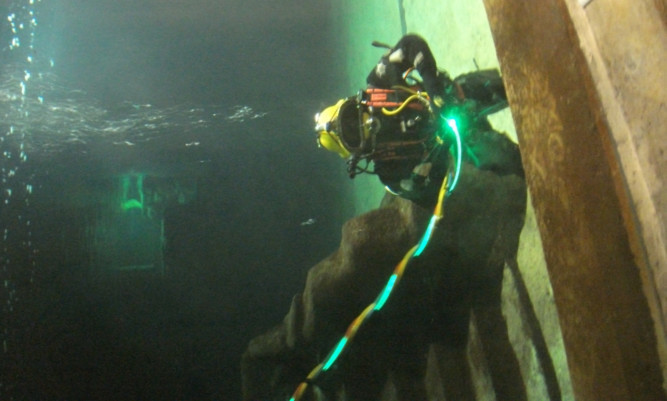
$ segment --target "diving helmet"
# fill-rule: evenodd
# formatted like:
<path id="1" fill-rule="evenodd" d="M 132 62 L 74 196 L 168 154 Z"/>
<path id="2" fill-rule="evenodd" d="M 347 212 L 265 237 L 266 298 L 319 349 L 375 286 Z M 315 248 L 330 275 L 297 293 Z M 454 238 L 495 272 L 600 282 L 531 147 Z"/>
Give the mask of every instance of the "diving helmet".
<path id="1" fill-rule="evenodd" d="M 315 116 L 318 144 L 328 150 L 338 154 L 343 158 L 354 156 L 359 157 L 372 152 L 372 135 L 377 130 L 376 123 L 370 114 L 359 102 L 359 97 L 349 97 L 338 101 L 335 105 L 329 106 Z"/>

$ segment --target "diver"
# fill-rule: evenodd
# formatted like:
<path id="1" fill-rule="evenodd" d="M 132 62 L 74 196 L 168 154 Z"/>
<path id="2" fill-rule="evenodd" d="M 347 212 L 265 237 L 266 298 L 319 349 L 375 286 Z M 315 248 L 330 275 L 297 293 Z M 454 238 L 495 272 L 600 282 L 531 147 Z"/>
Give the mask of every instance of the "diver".
<path id="1" fill-rule="evenodd" d="M 518 145 L 491 127 L 486 116 L 507 106 L 503 83 L 498 70 L 479 70 L 453 78 L 439 69 L 426 41 L 417 35 L 406 35 L 394 46 L 375 45 L 389 49 L 367 76 L 367 87 L 354 96 L 343 99 L 315 115 L 318 144 L 346 159 L 349 177 L 362 173 L 376 174 L 389 192 L 377 209 L 348 220 L 343 226 L 340 248 L 309 270 L 303 291 L 295 295 L 283 322 L 251 341 L 241 361 L 244 400 L 251 401 L 285 396 L 297 401 L 330 399 L 379 400 L 387 382 L 393 383 L 397 401 L 426 401 L 428 397 L 425 381 L 429 350 L 432 345 L 446 399 L 475 400 L 467 357 L 468 332 L 474 315 L 496 399 L 514 401 L 527 399 L 519 364 L 513 352 L 500 305 L 505 261 L 515 259 L 526 206 L 526 187 Z M 392 289 L 402 270 L 406 271 L 390 299 L 384 289 Z M 376 291 L 382 290 L 382 300 L 367 304 Z M 372 312 L 372 321 L 361 330 L 360 325 Z M 447 213 L 439 213 L 446 197 Z M 349 349 L 347 356 L 338 358 L 342 349 Z"/>
<path id="2" fill-rule="evenodd" d="M 335 105 L 328 107 L 315 116 L 318 144 L 346 159 L 348 172 L 351 178 L 360 173 L 375 173 L 388 191 L 426 207 L 434 206 L 441 183 L 453 164 L 449 150 L 455 141 L 445 124 L 445 114 L 456 111 L 467 116 L 468 131 L 475 133 L 464 139 L 465 157 L 479 168 L 511 172 L 522 172 L 520 158 L 507 160 L 505 151 L 513 145 L 505 136 L 494 131 L 486 120 L 486 116 L 507 106 L 505 90 L 497 70 L 482 70 L 463 75 L 452 80 L 447 73 L 438 70 L 435 59 L 426 41 L 418 35 L 411 34 L 402 37 L 394 47 L 374 42 L 375 46 L 389 48 L 366 78 L 368 87 L 354 96 L 339 100 Z M 475 146 L 481 143 L 492 144 L 484 147 L 483 156 L 475 152 Z M 488 151 L 500 145 L 499 152 Z"/>

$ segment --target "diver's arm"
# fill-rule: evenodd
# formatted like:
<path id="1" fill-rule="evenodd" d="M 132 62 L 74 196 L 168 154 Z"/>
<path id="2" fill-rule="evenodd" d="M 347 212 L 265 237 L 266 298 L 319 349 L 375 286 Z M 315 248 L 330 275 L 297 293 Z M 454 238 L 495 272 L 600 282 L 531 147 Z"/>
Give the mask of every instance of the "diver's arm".
<path id="1" fill-rule="evenodd" d="M 428 45 L 424 39 L 417 35 L 407 35 L 402 37 L 396 45 L 387 54 L 383 56 L 367 78 L 367 83 L 372 86 L 379 87 L 390 87 L 404 82 L 403 78 L 403 74 L 411 68 L 416 68 L 422 78 L 425 89 L 432 99 L 443 94 L 445 89 L 445 82 L 448 78 L 440 75 L 433 55 Z M 435 101 L 436 105 L 440 106 L 437 101 Z"/>
<path id="2" fill-rule="evenodd" d="M 415 35 L 406 35 L 400 39 L 387 57 L 389 62 L 401 64 L 402 73 L 413 67 L 418 71 L 422 78 L 426 91 L 433 96 L 442 94 L 444 90 L 444 86 L 441 79 L 439 79 L 439 74 L 434 56 L 425 40 L 419 36 Z"/>

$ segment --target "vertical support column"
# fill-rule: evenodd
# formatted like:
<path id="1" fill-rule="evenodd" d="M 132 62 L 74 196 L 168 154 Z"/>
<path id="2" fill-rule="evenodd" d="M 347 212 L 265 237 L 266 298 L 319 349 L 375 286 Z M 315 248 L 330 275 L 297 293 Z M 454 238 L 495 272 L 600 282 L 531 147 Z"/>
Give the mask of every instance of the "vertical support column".
<path id="1" fill-rule="evenodd" d="M 632 239 L 622 217 L 630 214 L 627 209 L 629 204 L 618 189 L 621 175 L 600 102 L 563 0 L 519 1 L 484 0 L 496 46 L 518 134 L 523 160 L 543 242 L 546 260 L 559 315 L 575 397 L 580 401 L 613 400 L 665 400 L 654 326 L 640 274 L 641 257 L 633 253 Z"/>

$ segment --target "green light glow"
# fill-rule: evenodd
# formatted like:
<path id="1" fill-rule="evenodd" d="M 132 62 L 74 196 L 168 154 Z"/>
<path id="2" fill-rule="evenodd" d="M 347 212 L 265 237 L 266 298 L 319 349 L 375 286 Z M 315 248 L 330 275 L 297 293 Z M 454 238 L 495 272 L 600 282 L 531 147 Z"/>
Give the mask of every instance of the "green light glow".
<path id="1" fill-rule="evenodd" d="M 462 147 L 460 135 L 457 123 L 455 119 L 450 118 L 446 120 L 447 124 L 455 134 L 456 144 L 456 168 L 454 177 L 451 185 L 447 192 L 452 192 L 456 186 L 459 178 L 461 168 L 462 156 Z"/>
<path id="2" fill-rule="evenodd" d="M 343 350 L 347 342 L 347 338 L 345 337 L 340 340 L 340 341 L 334 350 L 330 355 L 327 361 L 324 365 L 321 371 L 325 371 L 329 369 L 333 364 Z"/>
<path id="3" fill-rule="evenodd" d="M 395 284 L 397 279 L 397 275 L 393 274 L 388 281 L 388 282 L 383 291 L 379 297 L 374 308 L 375 312 L 379 310 L 383 307 L 387 300 Z"/>
<path id="4" fill-rule="evenodd" d="M 143 206 L 138 200 L 134 199 L 129 199 L 123 202 L 122 201 L 121 208 L 124 212 L 125 211 L 133 209 L 143 209 Z"/>
<path id="5" fill-rule="evenodd" d="M 144 174 L 130 174 L 121 177 L 122 194 L 121 207 L 122 211 L 126 211 L 134 209 L 138 209 L 142 210 L 144 206 L 144 197 L 143 184 Z"/>

